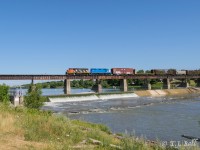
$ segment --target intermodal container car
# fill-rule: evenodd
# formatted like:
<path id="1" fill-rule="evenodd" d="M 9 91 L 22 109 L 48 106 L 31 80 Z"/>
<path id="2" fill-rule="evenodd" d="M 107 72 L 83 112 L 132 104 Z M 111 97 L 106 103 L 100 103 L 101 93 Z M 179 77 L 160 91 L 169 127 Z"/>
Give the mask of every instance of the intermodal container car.
<path id="1" fill-rule="evenodd" d="M 85 74 L 83 75 L 88 74 L 89 74 L 89 69 L 87 68 L 70 68 L 67 70 L 67 74 L 74 74 L 72 75 Z"/>
<path id="2" fill-rule="evenodd" d="M 134 75 L 135 73 L 135 69 L 131 68 L 112 68 L 111 71 L 112 74 L 117 75 Z"/>
<path id="3" fill-rule="evenodd" d="M 91 74 L 111 74 L 110 69 L 104 68 L 91 68 L 90 71 Z"/>

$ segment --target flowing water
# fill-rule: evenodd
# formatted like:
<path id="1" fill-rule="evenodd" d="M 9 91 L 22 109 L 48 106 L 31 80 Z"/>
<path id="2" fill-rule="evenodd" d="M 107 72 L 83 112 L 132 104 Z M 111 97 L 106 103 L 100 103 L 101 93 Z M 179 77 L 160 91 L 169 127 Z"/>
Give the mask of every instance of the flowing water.
<path id="1" fill-rule="evenodd" d="M 200 137 L 200 97 L 186 97 L 150 98 L 143 98 L 135 97 L 131 98 L 109 99 L 105 99 L 107 98 L 97 100 L 89 101 L 70 102 L 48 103 L 42 109 L 52 110 L 55 112 L 64 114 L 72 119 L 79 119 L 95 123 L 99 123 L 107 125 L 113 133 L 126 133 L 147 138 L 147 139 L 156 140 L 156 139 L 169 141 L 172 140 L 184 140 L 180 135 L 188 135 L 196 137 Z"/>

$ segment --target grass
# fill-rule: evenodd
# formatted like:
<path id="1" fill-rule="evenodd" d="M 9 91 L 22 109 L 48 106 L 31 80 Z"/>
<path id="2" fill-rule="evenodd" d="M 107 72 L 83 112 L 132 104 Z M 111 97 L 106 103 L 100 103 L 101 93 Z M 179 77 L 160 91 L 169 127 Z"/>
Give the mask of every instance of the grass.
<path id="1" fill-rule="evenodd" d="M 32 109 L 28 109 L 20 107 L 14 108 L 0 104 L 0 149 L 9 150 L 15 149 L 26 150 L 30 149 L 33 150 L 37 149 L 46 150 L 57 150 L 78 149 L 82 149 L 89 150 L 87 149 L 110 150 L 120 149 L 127 150 L 156 150 L 165 149 L 157 144 L 151 144 L 146 141 L 142 139 L 138 139 L 133 137 L 129 137 L 123 136 L 122 138 L 118 138 L 117 135 L 113 135 L 110 131 L 108 127 L 100 124 L 94 124 L 82 121 L 76 120 L 71 120 L 63 116 L 59 115 L 55 115 L 48 111 L 40 111 Z M 98 144 L 91 140 L 97 140 L 101 143 Z"/>

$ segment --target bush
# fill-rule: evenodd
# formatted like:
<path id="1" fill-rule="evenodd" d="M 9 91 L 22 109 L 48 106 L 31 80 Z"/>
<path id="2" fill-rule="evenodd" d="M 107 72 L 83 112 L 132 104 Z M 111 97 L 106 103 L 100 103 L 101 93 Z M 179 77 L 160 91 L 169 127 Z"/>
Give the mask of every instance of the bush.
<path id="1" fill-rule="evenodd" d="M 42 97 L 42 94 L 41 87 L 33 85 L 31 85 L 28 91 L 26 96 L 24 98 L 24 105 L 28 108 L 33 108 L 38 109 L 42 106 L 44 101 L 46 100 L 44 99 L 46 98 Z"/>
<path id="2" fill-rule="evenodd" d="M 0 102 L 1 102 L 7 103 L 9 100 L 8 90 L 9 92 L 9 86 L 8 86 L 4 84 L 2 85 L 0 85 Z"/>

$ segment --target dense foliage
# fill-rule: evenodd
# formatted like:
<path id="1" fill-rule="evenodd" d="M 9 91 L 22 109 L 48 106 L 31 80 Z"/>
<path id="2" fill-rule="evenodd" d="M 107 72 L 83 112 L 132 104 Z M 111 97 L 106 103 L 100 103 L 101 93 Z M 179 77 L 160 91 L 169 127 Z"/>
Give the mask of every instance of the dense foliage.
<path id="1" fill-rule="evenodd" d="M 0 102 L 4 102 L 4 103 L 9 101 L 9 96 L 8 94 L 9 88 L 10 87 L 4 84 L 2 85 L 0 85 Z"/>
<path id="2" fill-rule="evenodd" d="M 71 87 L 74 88 L 91 88 L 97 83 L 93 80 L 74 80 L 72 81 L 71 82 Z M 37 83 L 36 85 L 41 87 L 44 88 L 63 88 L 64 86 L 64 81 L 51 81 L 53 82 Z M 105 88 L 109 88 L 116 87 L 120 86 L 120 80 L 114 79 L 110 79 L 112 80 L 102 80 L 101 83 L 102 87 Z M 127 81 L 129 86 L 144 86 L 146 82 L 144 81 L 146 80 L 132 79 L 128 79 Z M 160 80 L 151 80 L 151 84 L 156 84 L 160 82 Z M 30 88 L 31 85 L 29 84 L 25 85 L 22 85 L 26 88 Z"/>
<path id="3" fill-rule="evenodd" d="M 44 97 L 42 97 L 42 94 L 41 87 L 35 85 L 31 85 L 29 89 L 28 90 L 27 94 L 24 98 L 24 105 L 28 108 L 33 108 L 37 109 L 41 107 L 42 106 L 44 101 L 45 101 Z"/>

